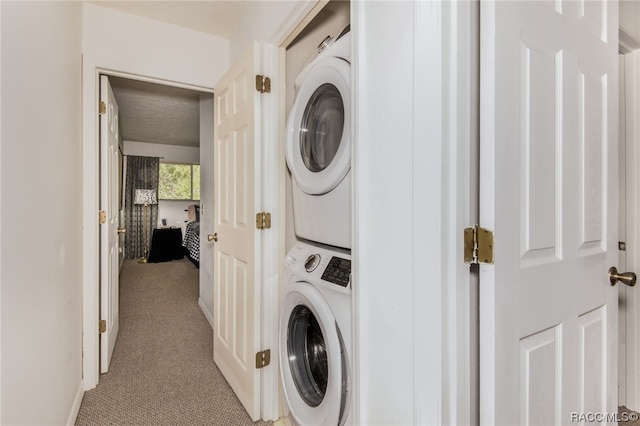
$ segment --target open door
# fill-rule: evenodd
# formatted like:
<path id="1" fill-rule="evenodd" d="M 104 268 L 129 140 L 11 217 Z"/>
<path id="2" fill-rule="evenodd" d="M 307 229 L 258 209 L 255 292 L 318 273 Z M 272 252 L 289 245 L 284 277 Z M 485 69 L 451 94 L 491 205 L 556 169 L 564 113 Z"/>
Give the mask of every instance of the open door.
<path id="1" fill-rule="evenodd" d="M 618 202 L 617 97 L 618 6 L 616 1 L 481 1 L 481 97 L 480 224 L 495 232 L 495 265 L 483 264 L 480 268 L 480 415 L 482 424 L 567 424 L 584 421 L 583 413 L 617 413 L 617 316 L 618 288 L 609 284 L 608 269 L 617 265 Z M 611 416 L 603 422 L 614 422 Z"/>
<path id="2" fill-rule="evenodd" d="M 100 231 L 100 371 L 103 373 L 108 371 L 119 328 L 119 239 L 118 232 L 120 201 L 119 192 L 119 167 L 118 156 L 119 136 L 118 107 L 107 76 L 100 76 L 100 97 L 101 101 L 100 116 L 100 205 L 101 212 Z"/>
<path id="3" fill-rule="evenodd" d="M 259 240 L 261 231 L 256 229 L 256 214 L 260 204 L 260 187 L 258 179 L 261 175 L 259 142 L 260 94 L 256 89 L 256 74 L 260 63 L 258 45 L 254 44 L 230 69 L 215 88 L 214 97 L 214 135 L 215 141 L 214 170 L 215 176 L 214 209 L 215 243 L 213 251 L 214 259 L 214 360 L 254 422 L 260 418 L 260 375 L 256 365 L 256 356 L 260 343 L 260 284 L 258 279 L 260 271 Z"/>

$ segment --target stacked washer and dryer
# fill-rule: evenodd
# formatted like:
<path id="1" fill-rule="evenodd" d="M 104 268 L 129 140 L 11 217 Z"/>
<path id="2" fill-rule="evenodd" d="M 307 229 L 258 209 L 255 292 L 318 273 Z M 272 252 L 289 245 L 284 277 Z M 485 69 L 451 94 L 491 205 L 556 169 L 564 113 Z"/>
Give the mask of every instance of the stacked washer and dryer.
<path id="1" fill-rule="evenodd" d="M 340 35 L 324 41 L 324 48 L 303 70 L 295 80 L 296 97 L 288 119 L 286 157 L 292 176 L 293 219 L 297 242 L 286 256 L 280 315 L 280 367 L 285 400 L 285 414 L 299 425 L 351 425 L 351 255 L 351 132 L 350 35 L 347 27 Z"/>

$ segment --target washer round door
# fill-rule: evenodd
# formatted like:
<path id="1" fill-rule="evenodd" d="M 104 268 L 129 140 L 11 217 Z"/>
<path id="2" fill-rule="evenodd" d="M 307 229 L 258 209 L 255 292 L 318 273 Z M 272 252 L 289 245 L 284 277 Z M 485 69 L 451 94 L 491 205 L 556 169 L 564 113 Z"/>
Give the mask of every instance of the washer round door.
<path id="1" fill-rule="evenodd" d="M 280 319 L 280 365 L 284 391 L 292 415 L 298 424 L 328 424 L 336 425 L 340 422 L 342 403 L 342 351 L 335 319 L 326 301 L 315 287 L 304 281 L 295 284 L 284 299 Z"/>
<path id="2" fill-rule="evenodd" d="M 328 57 L 315 64 L 305 78 L 300 87 L 290 114 L 287 126 L 287 140 L 286 159 L 293 176 L 300 188 L 307 194 L 320 195 L 333 190 L 345 177 L 351 166 L 350 65 L 345 60 L 333 57 Z"/>

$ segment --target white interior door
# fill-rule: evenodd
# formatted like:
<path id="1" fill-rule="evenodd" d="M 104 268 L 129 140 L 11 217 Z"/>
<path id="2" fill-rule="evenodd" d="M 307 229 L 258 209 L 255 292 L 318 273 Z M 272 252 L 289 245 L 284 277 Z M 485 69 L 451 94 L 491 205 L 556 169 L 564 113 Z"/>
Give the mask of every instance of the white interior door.
<path id="1" fill-rule="evenodd" d="M 617 82 L 618 18 L 617 1 L 481 1 L 481 105 L 480 224 L 495 231 L 495 265 L 482 265 L 480 287 L 480 376 L 481 423 L 486 424 L 571 424 L 574 413 L 615 413 L 617 409 L 617 288 L 608 284 L 608 267 L 617 265 L 618 164 L 617 143 Z"/>
<path id="2" fill-rule="evenodd" d="M 101 334 L 100 343 L 100 369 L 103 373 L 108 371 L 119 328 L 119 239 L 118 235 L 119 213 L 119 188 L 118 147 L 119 143 L 118 120 L 118 107 L 107 76 L 100 76 L 100 98 L 106 107 L 100 115 L 100 208 L 106 215 L 106 221 L 100 225 L 100 319 L 105 322 L 106 327 Z"/>
<path id="3" fill-rule="evenodd" d="M 259 49 L 255 44 L 230 69 L 215 88 L 214 107 L 215 120 L 214 129 L 215 146 L 214 163 L 215 182 L 214 201 L 214 229 L 218 239 L 214 246 L 214 360 L 253 420 L 260 419 L 260 376 L 255 364 L 255 354 L 260 348 L 260 297 L 259 274 L 260 270 L 259 241 L 260 235 L 254 223 L 260 198 L 260 185 L 256 182 L 260 175 L 259 128 L 260 94 L 255 87 L 255 78 L 259 64 Z"/>

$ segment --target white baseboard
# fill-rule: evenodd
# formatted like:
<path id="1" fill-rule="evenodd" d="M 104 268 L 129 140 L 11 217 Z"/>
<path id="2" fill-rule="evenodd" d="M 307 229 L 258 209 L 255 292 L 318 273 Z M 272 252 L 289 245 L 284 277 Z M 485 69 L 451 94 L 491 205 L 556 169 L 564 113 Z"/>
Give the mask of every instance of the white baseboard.
<path id="1" fill-rule="evenodd" d="M 213 330 L 214 325 L 213 324 L 213 314 L 210 312 L 201 298 L 198 299 L 198 304 L 203 312 L 211 327 Z"/>
<path id="2" fill-rule="evenodd" d="M 82 380 L 79 385 L 78 390 L 74 399 L 73 405 L 72 405 L 67 422 L 67 426 L 72 426 L 75 424 L 80 408 L 84 394 L 84 385 Z"/>

